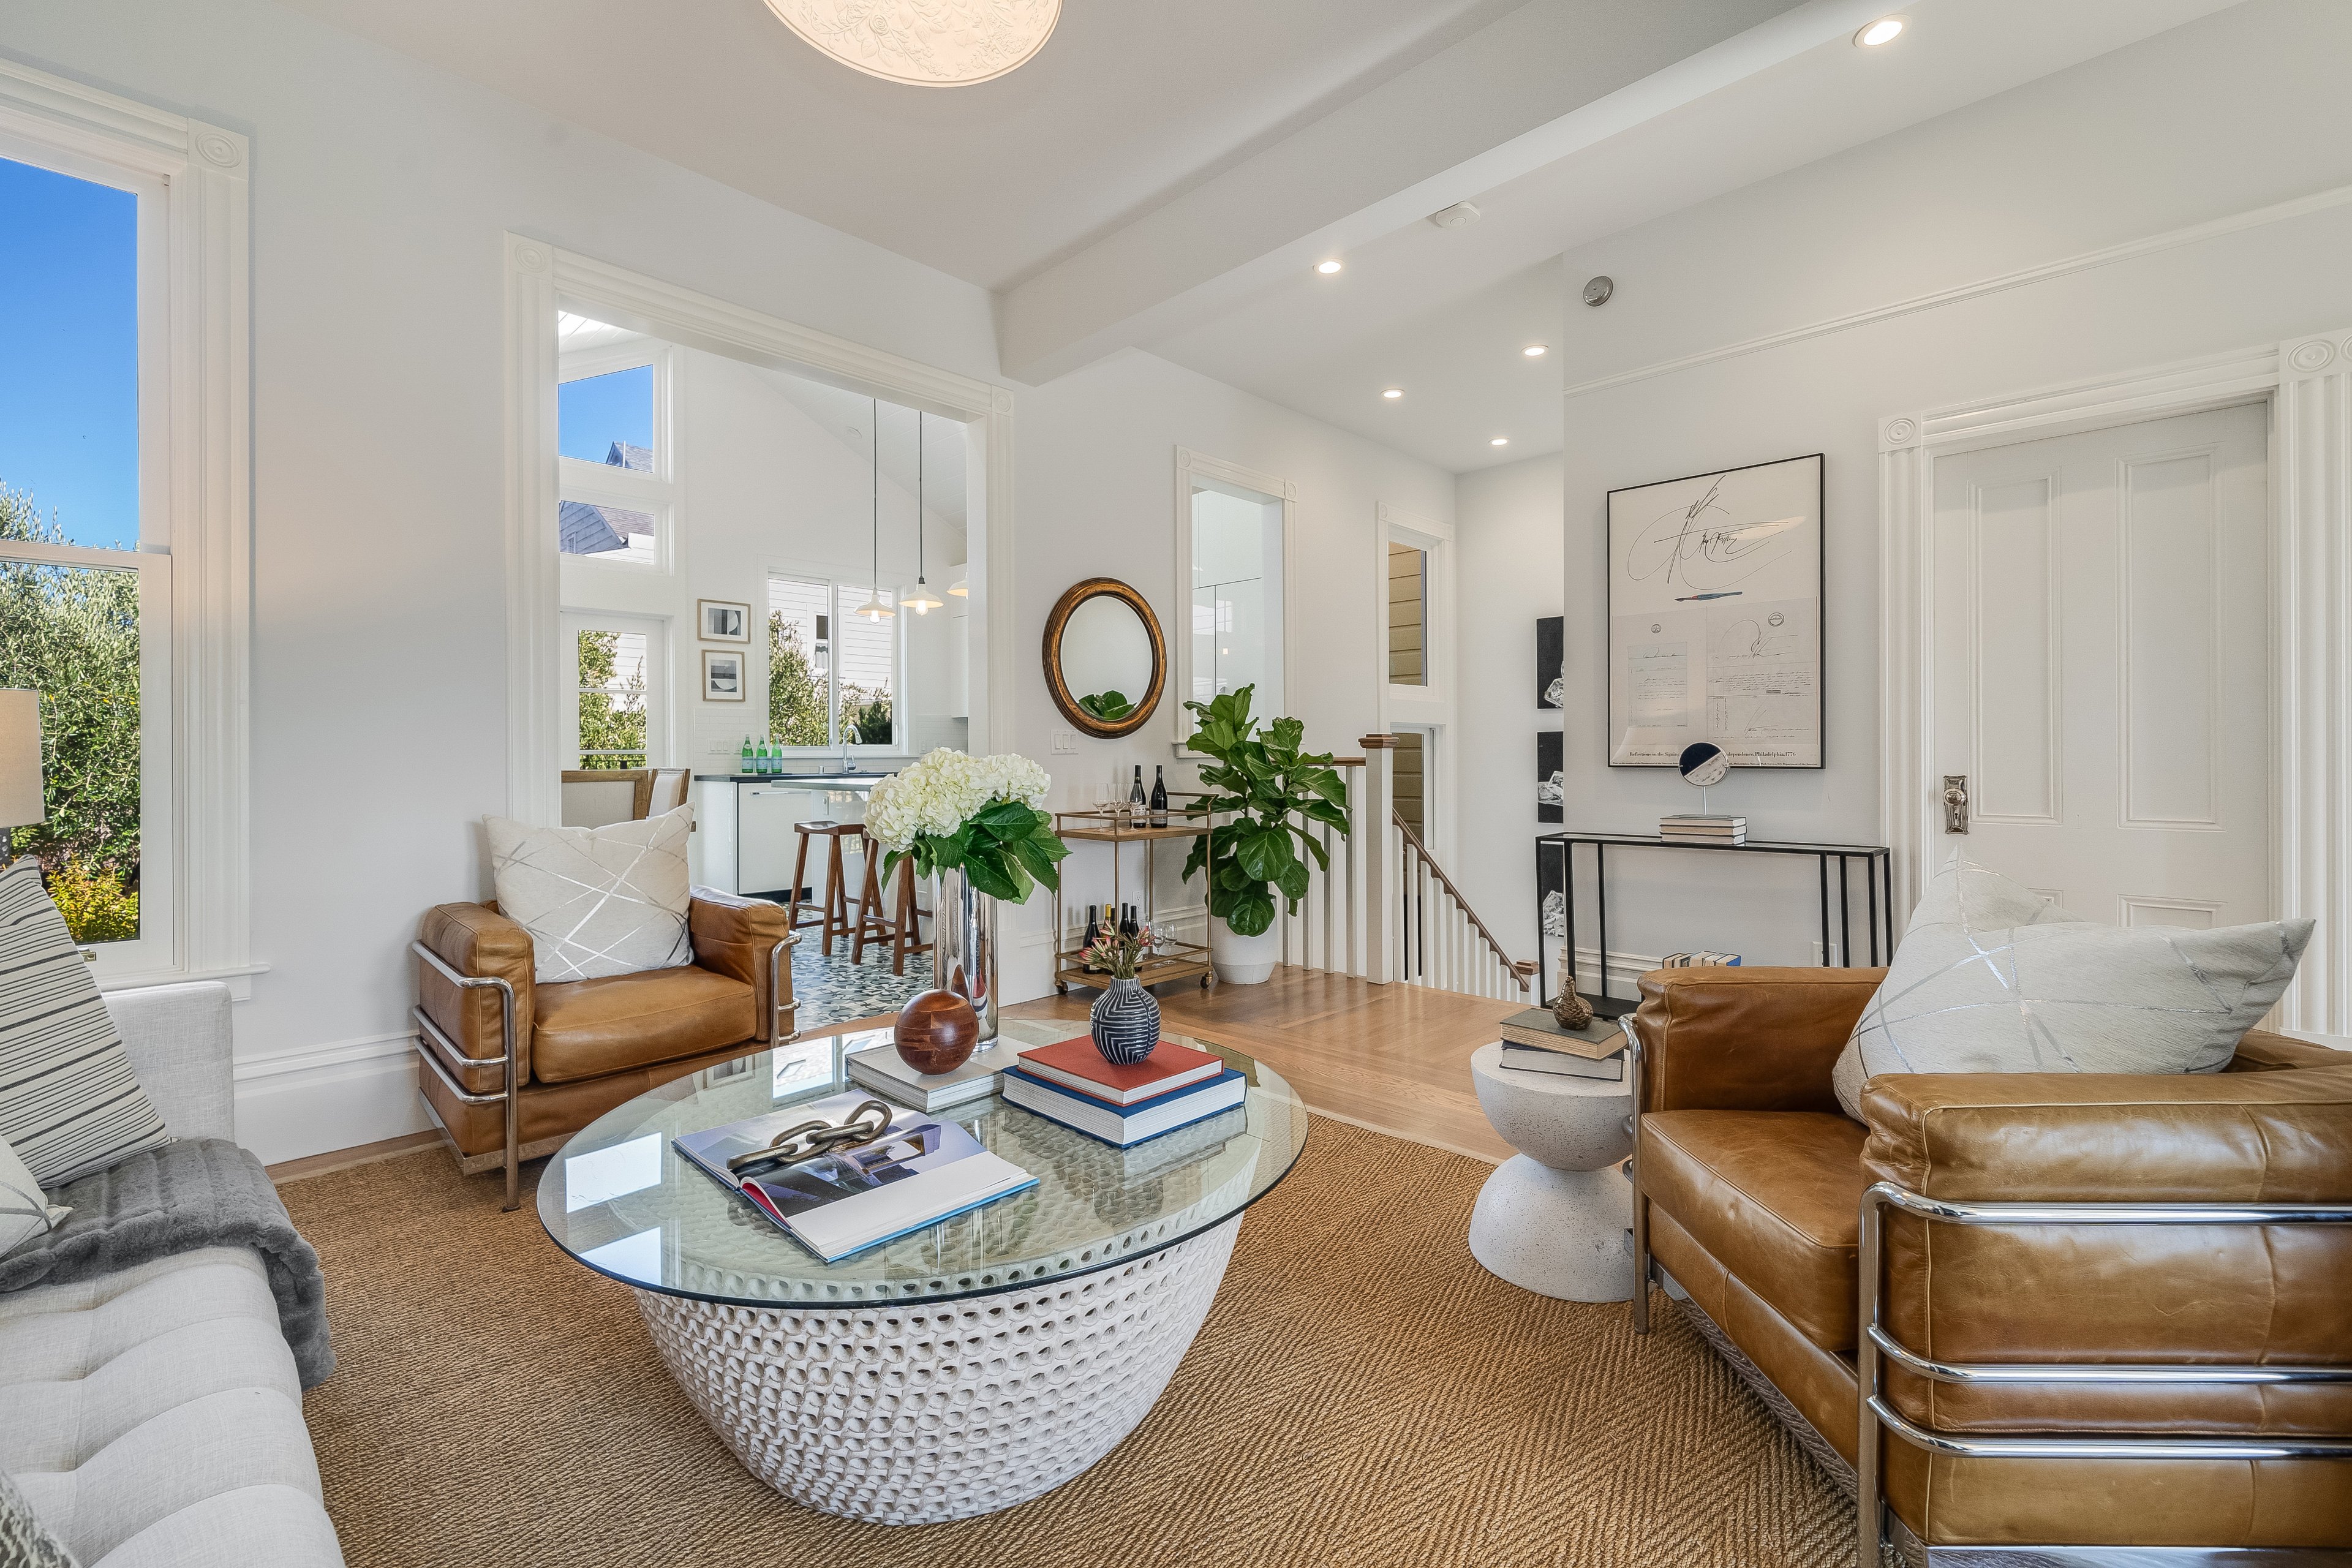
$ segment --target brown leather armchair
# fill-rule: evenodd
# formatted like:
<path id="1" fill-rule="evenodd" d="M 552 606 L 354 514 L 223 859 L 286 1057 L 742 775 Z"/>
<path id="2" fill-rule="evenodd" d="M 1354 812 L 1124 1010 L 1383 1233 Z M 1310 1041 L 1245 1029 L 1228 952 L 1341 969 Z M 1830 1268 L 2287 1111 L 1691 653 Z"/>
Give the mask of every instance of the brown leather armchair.
<path id="1" fill-rule="evenodd" d="M 690 966 L 539 985 L 530 935 L 492 904 L 450 903 L 428 910 L 412 950 L 419 958 L 419 1002 L 414 1009 L 421 1092 L 466 1173 L 504 1167 L 507 1209 L 519 1206 L 519 1162 L 550 1153 L 599 1114 L 658 1084 L 793 1035 L 793 1015 L 786 911 L 775 903 L 696 888 L 689 909 Z"/>
<path id="2" fill-rule="evenodd" d="M 1913 1563 L 2116 1562 L 2095 1548 L 2173 1548 L 2164 1563 L 2328 1561 L 2352 1543 L 2352 1056 L 2255 1031 L 2226 1071 L 2216 1075 L 1889 1075 L 1872 1079 L 1863 1099 L 1867 1127 L 1841 1113 L 1831 1085 L 1832 1066 L 1884 970 L 1712 968 L 1651 973 L 1634 1019 L 1636 1330 L 1646 1332 L 1651 1279 L 1688 1299 L 1696 1324 L 1827 1468 L 1858 1487 L 1863 1563 L 1879 1563 L 1883 1531 Z"/>

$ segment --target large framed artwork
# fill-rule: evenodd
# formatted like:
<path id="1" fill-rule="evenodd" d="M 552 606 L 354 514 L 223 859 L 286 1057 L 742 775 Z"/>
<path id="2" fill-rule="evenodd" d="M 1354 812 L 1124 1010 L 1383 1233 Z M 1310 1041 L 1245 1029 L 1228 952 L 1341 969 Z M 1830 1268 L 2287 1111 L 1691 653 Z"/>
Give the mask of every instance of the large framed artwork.
<path id="1" fill-rule="evenodd" d="M 1673 766 L 1691 743 L 1708 741 L 1721 748 L 1734 768 L 1818 768 L 1823 765 L 1822 668 L 1823 458 L 1818 454 L 1610 491 L 1608 496 L 1610 658 L 1606 745 L 1610 766 Z"/>
<path id="2" fill-rule="evenodd" d="M 1538 618 L 1536 640 L 1536 691 L 1539 710 L 1560 710 L 1564 705 L 1564 616 L 1549 616 Z"/>

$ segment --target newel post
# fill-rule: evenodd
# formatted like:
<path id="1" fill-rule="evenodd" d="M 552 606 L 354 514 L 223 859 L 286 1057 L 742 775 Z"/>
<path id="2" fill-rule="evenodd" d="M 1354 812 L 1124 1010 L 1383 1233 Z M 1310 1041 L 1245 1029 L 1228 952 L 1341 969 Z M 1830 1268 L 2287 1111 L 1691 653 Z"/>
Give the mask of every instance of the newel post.
<path id="1" fill-rule="evenodd" d="M 1372 984 L 1385 984 L 1393 981 L 1393 934 L 1398 913 L 1397 858 L 1391 854 L 1394 734 L 1363 735 L 1360 741 L 1365 758 L 1362 784 L 1354 810 L 1353 833 L 1360 837 L 1365 851 L 1366 978 Z"/>

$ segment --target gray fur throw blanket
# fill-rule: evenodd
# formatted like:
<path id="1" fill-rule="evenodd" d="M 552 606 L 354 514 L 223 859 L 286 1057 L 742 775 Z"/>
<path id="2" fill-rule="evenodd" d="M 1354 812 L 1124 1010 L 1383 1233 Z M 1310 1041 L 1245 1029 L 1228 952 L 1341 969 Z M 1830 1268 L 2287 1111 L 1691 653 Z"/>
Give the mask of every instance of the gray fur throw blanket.
<path id="1" fill-rule="evenodd" d="M 74 1180 L 48 1195 L 72 1211 L 56 1229 L 0 1256 L 0 1291 L 81 1281 L 176 1254 L 221 1246 L 250 1247 L 262 1258 L 303 1388 L 314 1387 L 331 1374 L 335 1363 L 325 1314 L 323 1277 L 314 1249 L 297 1233 L 270 1179 L 256 1155 L 226 1139 L 182 1140 L 133 1154 L 113 1167 Z"/>

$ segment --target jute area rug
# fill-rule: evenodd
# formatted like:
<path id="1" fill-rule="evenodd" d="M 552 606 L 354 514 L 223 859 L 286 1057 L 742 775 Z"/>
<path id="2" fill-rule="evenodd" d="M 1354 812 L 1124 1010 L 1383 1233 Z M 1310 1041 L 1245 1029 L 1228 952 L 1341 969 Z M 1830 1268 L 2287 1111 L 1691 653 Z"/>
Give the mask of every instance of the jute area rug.
<path id="1" fill-rule="evenodd" d="M 858 1524 L 799 1509 L 752 1479 L 707 1428 L 657 1360 L 627 1291 L 569 1261 L 544 1237 L 531 1205 L 502 1215 L 494 1181 L 461 1179 L 439 1149 L 288 1184 L 285 1201 L 324 1259 L 340 1370 L 306 1400 L 328 1504 L 352 1568 L 422 1564 L 443 1568 L 1076 1568 L 1079 1565 L 1340 1565 L 1359 1567 L 1850 1564 L 1853 1510 L 1671 1309 L 1645 1340 L 1631 1333 L 1626 1306 L 1560 1303 L 1506 1285 L 1475 1264 L 1464 1237 L 1487 1165 L 1318 1118 L 1299 1170 L 1249 1214 L 1207 1323 L 1145 1423 L 1097 1467 L 1045 1497 L 989 1518 L 910 1529 Z"/>

